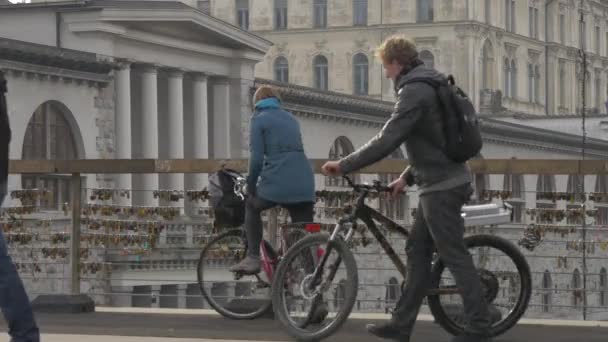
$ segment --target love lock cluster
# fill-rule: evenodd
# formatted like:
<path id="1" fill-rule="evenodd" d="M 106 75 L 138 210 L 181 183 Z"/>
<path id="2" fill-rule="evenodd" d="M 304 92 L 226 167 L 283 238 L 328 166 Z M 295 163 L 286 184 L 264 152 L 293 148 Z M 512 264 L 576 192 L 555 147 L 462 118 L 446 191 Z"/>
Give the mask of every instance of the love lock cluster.
<path id="1" fill-rule="evenodd" d="M 184 198 L 184 193 L 183 191 L 173 190 L 157 190 L 153 192 L 153 195 L 155 199 L 160 199 L 164 201 L 178 202 L 179 200 Z"/>
<path id="2" fill-rule="evenodd" d="M 139 218 L 152 218 L 156 216 L 159 216 L 166 220 L 171 220 L 180 215 L 180 208 L 172 207 L 147 207 L 121 206 L 111 205 L 89 204 L 82 210 L 82 214 L 86 216 L 93 215 L 109 216 L 118 215 L 135 216 Z"/>
<path id="3" fill-rule="evenodd" d="M 245 251 L 243 248 L 235 249 L 230 247 L 226 244 L 218 246 L 220 247 L 208 251 L 210 259 L 223 259 L 240 260 L 244 257 Z"/>
<path id="4" fill-rule="evenodd" d="M 558 200 L 563 200 L 571 202 L 581 202 L 585 201 L 585 195 L 581 194 L 565 192 L 537 192 L 536 197 L 537 200 L 549 200 L 555 202 Z"/>
<path id="5" fill-rule="evenodd" d="M 102 263 L 96 262 L 84 262 L 86 263 L 81 263 L 81 273 L 86 275 L 87 274 L 95 274 L 103 270 L 107 270 L 107 265 Z"/>
<path id="6" fill-rule="evenodd" d="M 65 243 L 69 241 L 70 239 L 70 234 L 68 233 L 62 232 L 60 233 L 55 233 L 51 234 L 50 239 L 52 244 L 56 244 Z"/>
<path id="7" fill-rule="evenodd" d="M 7 217 L 9 218 L 17 216 L 28 215 L 38 211 L 39 209 L 35 206 L 19 206 L 15 207 L 9 207 L 0 209 L 0 218 L 3 219 Z"/>
<path id="8" fill-rule="evenodd" d="M 593 201 L 597 203 L 607 203 L 608 201 L 608 193 L 602 193 L 594 192 L 589 194 L 589 200 Z"/>
<path id="9" fill-rule="evenodd" d="M 49 190 L 41 189 L 25 189 L 23 190 L 17 190 L 11 191 L 11 199 L 16 199 L 20 200 L 23 205 L 28 204 L 30 205 L 34 203 L 38 200 L 49 200 L 51 193 Z"/>
<path id="10" fill-rule="evenodd" d="M 598 211 L 597 209 L 584 210 L 583 208 L 565 209 L 536 208 L 538 209 L 526 209 L 526 213 L 532 217 L 530 218 L 534 220 L 537 216 L 540 220 L 547 221 L 561 221 L 567 218 L 570 220 L 577 222 L 582 221 L 585 216 L 596 218 Z"/>
<path id="11" fill-rule="evenodd" d="M 208 200 L 209 198 L 209 192 L 206 188 L 202 190 L 192 190 L 186 191 L 186 195 L 191 202 L 197 202 L 201 201 L 203 202 Z"/>
<path id="12" fill-rule="evenodd" d="M 482 195 L 481 193 L 482 200 L 490 201 L 495 198 L 499 198 L 503 200 L 510 199 L 512 196 L 512 191 L 502 190 L 504 191 L 494 190 L 483 190 Z"/>
<path id="13" fill-rule="evenodd" d="M 31 233 L 25 233 L 21 232 L 23 233 L 11 233 L 6 235 L 5 237 L 8 244 L 12 244 L 16 243 L 20 245 L 26 245 L 30 243 L 34 238 L 38 239 L 38 237 Z"/>

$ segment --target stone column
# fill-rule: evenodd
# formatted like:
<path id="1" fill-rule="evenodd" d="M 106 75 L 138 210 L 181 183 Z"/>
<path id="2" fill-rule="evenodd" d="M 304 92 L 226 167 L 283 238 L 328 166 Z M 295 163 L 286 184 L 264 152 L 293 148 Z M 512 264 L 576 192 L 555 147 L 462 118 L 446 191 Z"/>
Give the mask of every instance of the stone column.
<path id="1" fill-rule="evenodd" d="M 184 125 L 183 84 L 183 73 L 180 71 L 170 71 L 168 77 L 168 135 L 168 153 L 169 159 L 184 159 Z M 184 191 L 184 178 L 183 174 L 168 174 L 169 181 L 168 184 L 170 190 Z M 183 201 L 169 202 L 169 205 L 173 206 L 182 207 Z"/>
<path id="2" fill-rule="evenodd" d="M 151 296 L 152 300 L 151 305 L 152 308 L 160 308 L 160 299 L 161 285 L 152 285 L 151 288 Z"/>
<path id="3" fill-rule="evenodd" d="M 193 133 L 191 142 L 192 146 L 190 158 L 197 159 L 209 159 L 209 154 L 208 97 L 208 79 L 206 75 L 202 74 L 194 74 L 192 78 L 192 120 L 191 124 Z M 202 190 L 208 185 L 208 176 L 205 174 L 187 174 L 188 184 L 191 190 Z M 191 212 L 197 207 L 197 203 L 191 201 L 188 206 L 190 215 L 195 213 Z M 199 206 L 203 206 L 205 203 L 199 202 Z"/>
<path id="4" fill-rule="evenodd" d="M 115 108 L 115 155 L 117 159 L 132 159 L 131 138 L 132 134 L 131 129 L 131 88 L 130 65 L 125 63 L 121 68 L 115 72 L 116 103 Z M 116 177 L 116 185 L 117 189 L 125 189 L 130 190 L 132 187 L 132 174 L 118 174 Z M 131 206 L 131 197 L 128 198 L 119 196 L 115 198 L 116 204 L 127 206 Z"/>
<path id="5" fill-rule="evenodd" d="M 177 287 L 177 307 L 180 309 L 185 309 L 187 306 L 187 284 L 178 284 Z"/>
<path id="6" fill-rule="evenodd" d="M 158 103 L 157 94 L 158 90 L 157 77 L 157 68 L 148 66 L 142 69 L 142 87 L 141 120 L 142 130 L 141 134 L 142 148 L 142 157 L 145 159 L 158 159 Z M 142 205 L 147 206 L 158 206 L 158 199 L 153 198 L 153 191 L 158 189 L 159 185 L 158 174 L 142 174 L 143 179 L 142 184 L 144 192 Z"/>
<path id="7" fill-rule="evenodd" d="M 230 89 L 228 79 L 221 78 L 216 80 L 213 85 L 213 159 L 226 159 L 230 157 L 231 145 L 230 116 L 230 104 L 231 106 Z"/>

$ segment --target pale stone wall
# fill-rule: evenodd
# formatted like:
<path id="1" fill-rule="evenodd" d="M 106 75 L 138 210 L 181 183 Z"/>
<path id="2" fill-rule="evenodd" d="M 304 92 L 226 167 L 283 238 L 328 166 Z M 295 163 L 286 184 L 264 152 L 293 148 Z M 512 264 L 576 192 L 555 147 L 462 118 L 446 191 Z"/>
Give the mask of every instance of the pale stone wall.
<path id="1" fill-rule="evenodd" d="M 288 31 L 273 31 L 273 5 L 271 0 L 251 0 L 251 31 L 270 40 L 276 44 L 268 53 L 265 60 L 256 67 L 256 77 L 274 78 L 272 64 L 278 55 L 287 57 L 290 67 L 290 83 L 308 86 L 312 84 L 312 58 L 319 53 L 324 53 L 329 60 L 329 88 L 334 91 L 352 93 L 352 77 L 351 58 L 354 53 L 364 51 L 369 54 L 390 33 L 404 33 L 415 39 L 421 50 L 429 50 L 435 56 L 435 66 L 442 72 L 455 75 L 458 83 L 468 92 L 479 106 L 482 87 L 482 50 L 486 40 L 492 44 L 491 89 L 503 91 L 503 106 L 512 111 L 534 114 L 545 114 L 545 100 L 548 96 L 549 114 L 574 113 L 581 105 L 580 97 L 581 87 L 580 82 L 575 82 L 578 41 L 578 2 L 554 1 L 546 14 L 543 2 L 516 1 L 515 32 L 505 32 L 504 2 L 491 1 L 490 22 L 486 23 L 484 0 L 470 1 L 435 1 L 434 23 L 416 23 L 416 0 L 383 0 L 383 8 L 378 2 L 370 1 L 368 5 L 368 27 L 353 27 L 351 2 L 344 0 L 328 1 L 328 29 L 313 28 L 312 1 L 289 1 Z M 606 7 L 598 1 L 591 1 L 585 7 L 587 48 L 590 53 L 589 66 L 591 80 L 587 88 L 587 108 L 597 108 L 601 113 L 605 113 L 608 55 L 606 36 Z M 369 96 L 391 98 L 391 81 L 384 80 L 379 62 L 370 58 L 369 77 Z M 517 92 L 512 98 L 504 98 L 504 57 L 515 59 L 517 66 Z M 539 102 L 529 100 L 528 63 L 540 66 Z M 234 22 L 233 1 L 212 1 L 214 8 L 212 14 L 223 20 Z M 528 18 L 529 3 L 539 9 L 538 39 L 530 38 Z M 566 61 L 568 87 L 566 96 L 559 95 L 558 62 L 561 58 Z M 558 13 L 566 13 L 566 46 L 559 43 Z M 545 69 L 545 19 L 547 15 L 550 46 L 547 73 Z M 600 47 L 595 49 L 595 25 L 600 26 Z M 596 74 L 601 79 L 599 92 L 595 90 Z M 560 97 L 566 98 L 564 105 L 560 107 Z"/>

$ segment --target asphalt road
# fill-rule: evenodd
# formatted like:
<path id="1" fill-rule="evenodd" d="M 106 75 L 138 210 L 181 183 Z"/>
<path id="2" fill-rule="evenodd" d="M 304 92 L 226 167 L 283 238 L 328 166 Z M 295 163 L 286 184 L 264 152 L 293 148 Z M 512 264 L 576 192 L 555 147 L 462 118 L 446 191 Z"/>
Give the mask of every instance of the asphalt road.
<path id="1" fill-rule="evenodd" d="M 175 337 L 175 338 L 272 341 L 291 341 L 290 337 L 284 332 L 278 323 L 269 319 L 261 319 L 250 321 L 236 321 L 210 315 L 158 314 L 96 312 L 84 314 L 37 314 L 36 316 L 43 333 L 52 334 L 71 334 L 158 337 Z M 505 335 L 495 338 L 495 342 L 547 341 L 556 342 L 608 342 L 608 328 L 543 326 L 537 325 L 519 325 Z M 327 341 L 369 342 L 377 340 L 366 332 L 365 324 L 374 321 L 351 319 L 342 328 L 338 334 L 327 339 Z M 439 326 L 431 322 L 419 321 L 412 342 L 448 342 L 450 337 Z M 0 330 L 6 331 L 6 325 L 2 322 Z"/>

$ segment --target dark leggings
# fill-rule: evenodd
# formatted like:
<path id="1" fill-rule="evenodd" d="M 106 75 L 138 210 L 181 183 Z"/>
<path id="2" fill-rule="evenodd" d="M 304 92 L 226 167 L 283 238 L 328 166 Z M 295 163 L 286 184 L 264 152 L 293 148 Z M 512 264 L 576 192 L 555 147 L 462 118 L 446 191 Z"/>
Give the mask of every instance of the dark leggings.
<path id="1" fill-rule="evenodd" d="M 277 203 L 255 196 L 251 196 L 246 200 L 245 226 L 248 243 L 248 256 L 260 257 L 260 246 L 263 236 L 263 224 L 261 218 L 262 211 L 279 206 L 285 208 L 289 213 L 291 218 L 291 222 L 313 222 L 314 216 L 314 202 L 288 203 Z"/>

